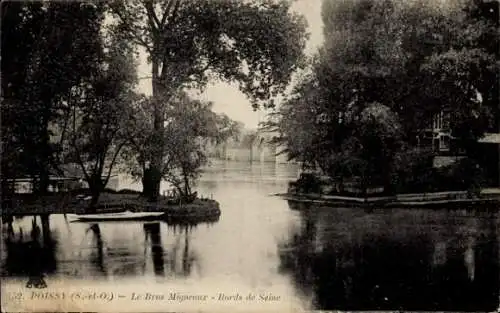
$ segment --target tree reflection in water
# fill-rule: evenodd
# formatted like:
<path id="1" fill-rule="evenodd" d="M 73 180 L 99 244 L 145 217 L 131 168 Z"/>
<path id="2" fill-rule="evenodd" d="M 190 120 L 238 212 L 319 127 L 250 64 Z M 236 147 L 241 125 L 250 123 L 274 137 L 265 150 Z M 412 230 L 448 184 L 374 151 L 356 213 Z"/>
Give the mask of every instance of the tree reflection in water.
<path id="1" fill-rule="evenodd" d="M 151 245 L 152 258 L 154 270 L 155 275 L 164 276 L 165 272 L 164 265 L 164 256 L 163 258 L 164 251 L 162 245 L 160 229 L 160 222 L 156 223 L 145 223 L 143 227 L 146 235 L 146 243 L 149 238 Z"/>
<path id="2" fill-rule="evenodd" d="M 2 215 L 2 219 L 6 224 L 7 222 L 7 237 L 10 238 L 14 236 L 15 236 L 13 225 L 13 217 L 11 216 L 7 216 L 3 217 Z"/>
<path id="3" fill-rule="evenodd" d="M 322 310 L 453 310 L 492 310 L 498 307 L 499 291 L 498 238 L 495 214 L 478 217 L 470 212 L 465 216 L 457 216 L 452 212 L 432 212 L 398 211 L 367 213 L 360 210 L 343 217 L 344 211 L 332 208 L 325 210 L 313 207 L 293 205 L 300 215 L 301 227 L 291 234 L 289 241 L 280 244 L 281 269 L 292 276 L 296 286 L 304 294 L 313 294 L 314 308 Z"/>
<path id="4" fill-rule="evenodd" d="M 104 260 L 104 243 L 102 237 L 101 230 L 99 224 L 95 223 L 90 226 L 87 231 L 91 231 L 95 242 L 95 249 L 91 255 L 91 261 L 96 267 L 97 271 L 107 277 L 107 271 Z"/>
<path id="5" fill-rule="evenodd" d="M 289 272 L 293 275 L 293 282 L 297 290 L 306 296 L 310 296 L 310 291 L 313 287 L 313 276 L 311 264 L 312 264 L 314 258 L 314 254 L 312 250 L 314 243 L 314 236 L 316 232 L 316 226 L 314 212 L 308 209 L 309 207 L 305 205 L 305 209 L 300 212 L 301 223 L 300 228 L 293 233 L 290 241 L 279 244 L 280 266 L 280 271 Z"/>
<path id="6" fill-rule="evenodd" d="M 182 261 L 183 266 L 182 268 L 184 276 L 189 276 L 191 272 L 192 265 L 195 260 L 190 253 L 189 246 L 189 234 L 192 230 L 193 226 L 186 225 L 184 228 L 184 248 L 183 252 Z"/>
<path id="7" fill-rule="evenodd" d="M 100 275 L 105 276 L 127 276 L 131 277 L 143 274 L 144 262 L 143 255 L 133 248 L 137 248 L 137 243 L 133 237 L 113 236 L 112 230 L 122 223 L 108 222 L 110 223 L 93 223 L 86 231 L 93 233 L 93 246 L 91 252 L 90 262 L 95 265 Z M 103 237 L 103 228 L 109 236 L 110 237 Z"/>
<path id="8" fill-rule="evenodd" d="M 2 235 L 5 243 L 2 253 L 2 276 L 11 276 L 40 278 L 44 274 L 52 274 L 56 272 L 67 274 L 69 270 L 74 275 L 89 275 L 97 277 L 145 275 L 146 259 L 143 250 L 151 251 L 152 269 L 154 276 L 186 277 L 193 275 L 193 271 L 200 269 L 197 255 L 193 250 L 191 238 L 193 231 L 193 225 L 187 224 L 176 224 L 174 233 L 170 232 L 162 232 L 166 229 L 173 229 L 164 222 L 148 224 L 134 222 L 128 223 L 115 222 L 75 223 L 66 224 L 60 215 L 59 221 L 63 226 L 68 225 L 74 230 L 75 237 L 67 236 L 63 238 L 68 245 L 63 245 L 58 253 L 57 242 L 54 237 L 61 232 L 69 233 L 69 229 L 58 229 L 58 215 L 51 219 L 47 216 L 12 219 L 11 227 L 6 227 Z M 56 251 L 63 262 L 57 269 Z M 143 241 L 140 234 L 144 234 L 147 240 Z M 55 224 L 55 228 L 51 231 L 51 222 Z M 71 258 L 76 252 L 77 258 Z"/>
<path id="9" fill-rule="evenodd" d="M 190 244 L 190 236 L 193 229 L 197 226 L 194 224 L 186 224 L 182 225 L 178 224 L 174 224 L 171 226 L 175 240 L 168 261 L 171 273 L 175 276 L 181 276 L 186 277 L 192 274 L 193 267 L 197 262 L 197 258 L 195 254 L 191 251 Z"/>
<path id="10" fill-rule="evenodd" d="M 56 245 L 56 240 L 54 240 L 50 229 L 50 224 L 49 215 L 40 215 L 41 225 L 41 229 L 36 216 L 32 217 L 30 236 L 26 242 L 21 227 L 17 237 L 11 225 L 8 230 L 8 235 L 5 240 L 6 254 L 4 268 L 10 275 L 21 276 L 29 276 L 27 287 L 43 288 L 47 287 L 42 277 L 46 274 L 54 273 L 57 268 L 57 263 L 55 255 Z"/>

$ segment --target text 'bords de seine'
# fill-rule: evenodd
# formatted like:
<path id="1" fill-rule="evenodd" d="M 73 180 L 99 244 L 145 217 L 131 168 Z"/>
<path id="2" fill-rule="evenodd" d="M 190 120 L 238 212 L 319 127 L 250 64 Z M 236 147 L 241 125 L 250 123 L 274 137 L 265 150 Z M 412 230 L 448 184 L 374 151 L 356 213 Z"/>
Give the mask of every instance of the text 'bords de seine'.
<path id="1" fill-rule="evenodd" d="M 132 293 L 131 300 L 142 301 L 175 301 L 179 302 L 190 301 L 225 301 L 229 302 L 234 301 L 261 301 L 265 302 L 270 301 L 277 301 L 281 300 L 281 296 L 274 295 L 271 293 L 262 293 L 256 294 L 250 293 L 243 295 L 239 293 L 231 294 L 222 293 L 218 293 L 214 295 L 200 294 L 186 294 L 182 293 L 172 292 L 167 295 L 161 294 L 156 294 L 145 292 L 147 293 Z"/>

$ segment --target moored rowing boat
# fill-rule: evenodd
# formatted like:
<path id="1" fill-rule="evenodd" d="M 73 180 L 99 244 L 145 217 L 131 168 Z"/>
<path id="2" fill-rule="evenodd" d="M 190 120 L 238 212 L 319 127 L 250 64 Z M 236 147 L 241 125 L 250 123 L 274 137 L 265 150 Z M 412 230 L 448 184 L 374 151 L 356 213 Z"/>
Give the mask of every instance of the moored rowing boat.
<path id="1" fill-rule="evenodd" d="M 124 211 L 122 212 L 105 213 L 87 214 L 68 214 L 67 216 L 73 220 L 78 221 L 110 221 L 133 220 L 138 220 L 157 219 L 161 217 L 166 213 L 162 212 L 138 212 Z"/>

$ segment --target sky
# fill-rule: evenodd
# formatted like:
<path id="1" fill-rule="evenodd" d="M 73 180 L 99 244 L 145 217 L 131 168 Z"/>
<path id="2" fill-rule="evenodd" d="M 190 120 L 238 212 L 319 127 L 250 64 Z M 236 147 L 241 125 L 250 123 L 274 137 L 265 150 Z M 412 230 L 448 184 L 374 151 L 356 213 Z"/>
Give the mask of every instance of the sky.
<path id="1" fill-rule="evenodd" d="M 236 84 L 230 84 L 222 82 L 211 82 L 203 92 L 193 94 L 193 97 L 207 101 L 212 101 L 214 104 L 213 110 L 218 113 L 224 113 L 234 120 L 239 121 L 244 123 L 246 128 L 253 129 L 257 128 L 259 121 L 264 119 L 266 113 L 262 110 L 254 111 L 251 106 L 250 102 L 244 94 L 239 91 Z M 309 40 L 306 49 L 306 54 L 310 55 L 314 53 L 321 44 L 323 40 L 321 14 L 321 0 L 297 0 L 293 5 L 292 9 L 296 12 L 302 14 L 306 19 L 308 23 Z M 139 82 L 138 91 L 147 94 L 151 94 L 151 80 L 142 78 Z M 139 77 L 145 77 L 150 76 L 150 67 L 145 61 L 145 59 L 141 59 L 138 71 Z"/>

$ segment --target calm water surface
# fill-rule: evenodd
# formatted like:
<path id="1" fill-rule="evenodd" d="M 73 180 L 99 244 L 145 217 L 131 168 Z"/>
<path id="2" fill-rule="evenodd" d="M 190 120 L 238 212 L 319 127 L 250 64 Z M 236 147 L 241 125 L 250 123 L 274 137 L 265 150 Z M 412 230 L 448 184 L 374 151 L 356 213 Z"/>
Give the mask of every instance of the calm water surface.
<path id="1" fill-rule="evenodd" d="M 463 310 L 493 310 L 498 307 L 499 255 L 498 214 L 461 210 L 447 211 L 407 209 L 376 210 L 324 208 L 290 203 L 270 194 L 285 192 L 288 181 L 297 177 L 297 167 L 292 165 L 253 164 L 219 161 L 206 170 L 197 187 L 200 194 L 219 200 L 222 213 L 218 222 L 194 225 L 170 225 L 164 222 L 154 223 L 131 222 L 71 223 L 62 215 L 52 215 L 47 219 L 28 217 L 15 220 L 11 229 L 2 226 L 2 277 L 28 277 L 44 272 L 48 278 L 70 278 L 118 281 L 128 279 L 140 284 L 146 281 L 184 285 L 189 282 L 206 286 L 229 286 L 234 290 L 258 290 L 280 296 L 282 300 L 296 303 L 302 309 L 350 309 Z M 140 186 L 122 182 L 120 188 L 140 188 Z"/>

